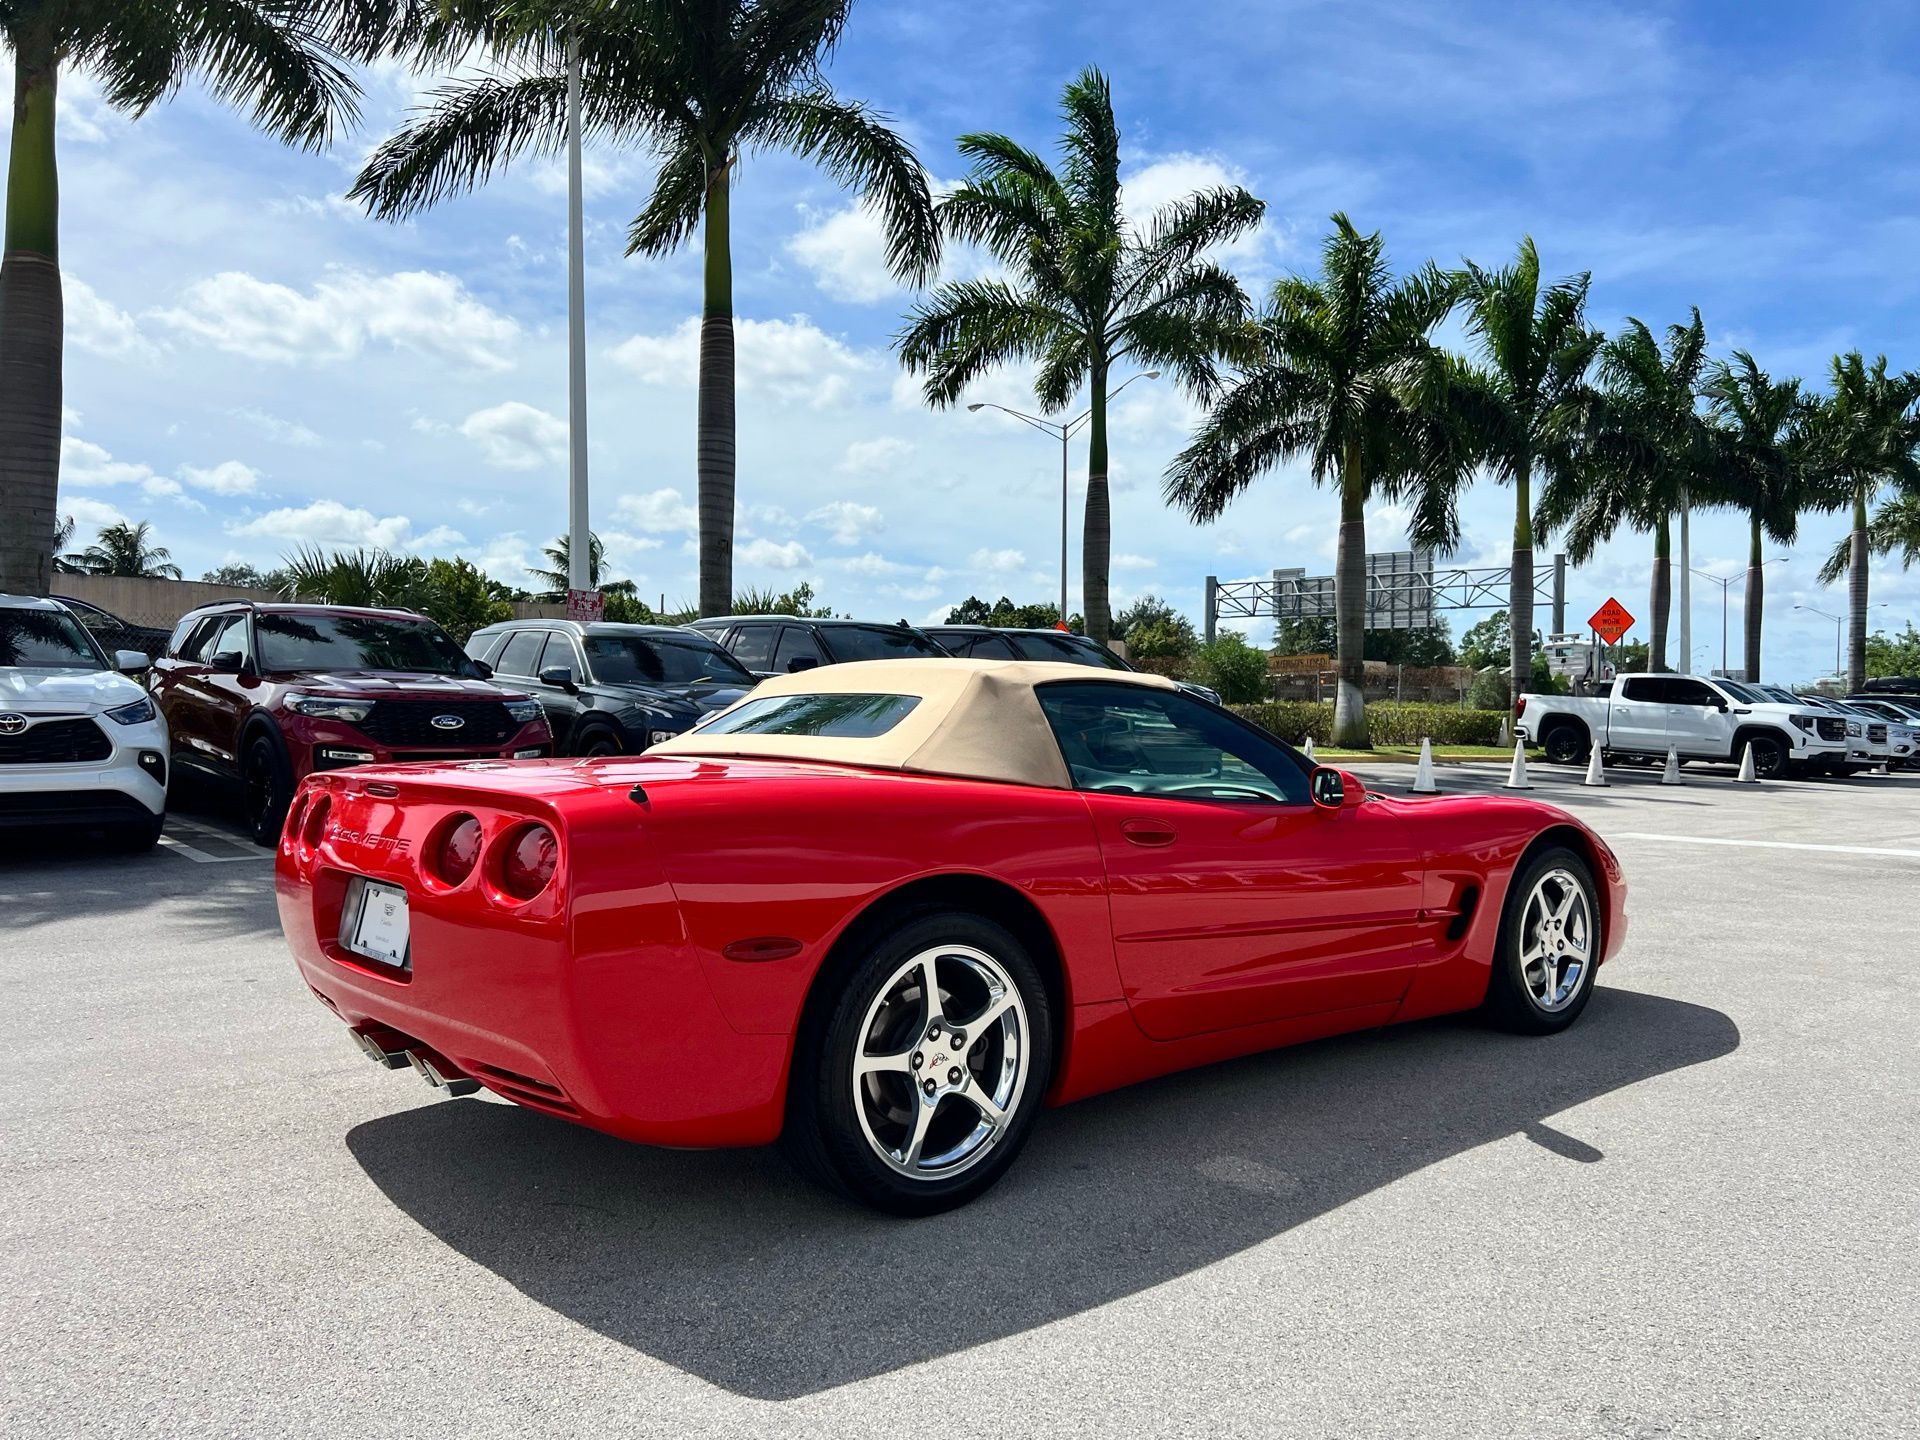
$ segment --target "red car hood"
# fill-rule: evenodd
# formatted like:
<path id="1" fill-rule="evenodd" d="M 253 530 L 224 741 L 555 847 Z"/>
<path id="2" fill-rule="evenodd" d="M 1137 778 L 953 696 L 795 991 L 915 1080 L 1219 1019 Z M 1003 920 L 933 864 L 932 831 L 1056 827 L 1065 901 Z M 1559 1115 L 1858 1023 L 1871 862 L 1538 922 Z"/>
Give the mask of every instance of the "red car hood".
<path id="1" fill-rule="evenodd" d="M 492 682 L 453 676 L 429 675 L 366 671 L 334 671 L 308 674 L 292 682 L 298 689 L 312 693 L 356 698 L 431 701 L 523 699 L 523 692 L 507 689 Z"/>

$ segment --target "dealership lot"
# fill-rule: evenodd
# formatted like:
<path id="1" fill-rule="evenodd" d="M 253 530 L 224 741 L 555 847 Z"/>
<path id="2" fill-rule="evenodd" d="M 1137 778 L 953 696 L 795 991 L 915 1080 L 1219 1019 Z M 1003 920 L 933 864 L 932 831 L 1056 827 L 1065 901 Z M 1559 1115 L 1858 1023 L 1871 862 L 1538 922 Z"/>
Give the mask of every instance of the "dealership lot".
<path id="1" fill-rule="evenodd" d="M 161 848 L 138 858 L 16 847 L 0 858 L 6 1016 L 0 1322 L 12 1340 L 0 1392 L 5 1427 L 98 1433 L 852 1435 L 929 1426 L 944 1433 L 1650 1436 L 1891 1435 L 1911 1425 L 1910 1357 L 1920 1345 L 1920 1050 L 1913 922 L 1920 893 L 1920 777 L 1744 786 L 1690 766 L 1683 788 L 1620 769 L 1607 790 L 1582 789 L 1578 773 L 1534 767 L 1535 797 L 1568 804 L 1606 836 L 1627 866 L 1633 931 L 1580 1026 L 1555 1040 L 1523 1041 L 1455 1020 L 1333 1041 L 1171 1078 L 1051 1113 L 1008 1180 L 975 1206 L 924 1222 L 887 1221 L 827 1199 L 769 1154 L 644 1151 L 496 1102 L 437 1100 L 416 1078 L 370 1067 L 299 982 L 278 938 L 268 860 L 210 812 L 172 816 Z M 1496 788 L 1504 768 L 1442 770 L 1451 790 Z M 1412 771 L 1381 766 L 1368 779 L 1398 793 Z"/>

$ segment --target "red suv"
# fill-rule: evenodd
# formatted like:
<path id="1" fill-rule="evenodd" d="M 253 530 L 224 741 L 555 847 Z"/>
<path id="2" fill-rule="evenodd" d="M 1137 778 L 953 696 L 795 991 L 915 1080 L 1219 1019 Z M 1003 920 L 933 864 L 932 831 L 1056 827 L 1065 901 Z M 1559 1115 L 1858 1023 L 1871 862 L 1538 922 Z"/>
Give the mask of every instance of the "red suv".
<path id="1" fill-rule="evenodd" d="M 241 783 L 247 820 L 257 843 L 274 843 L 297 781 L 314 771 L 378 762 L 545 756 L 551 752 L 551 734 L 537 699 L 490 684 L 491 669 L 470 659 L 438 625 L 412 612 L 314 605 L 229 602 L 196 609 L 178 623 L 147 681 L 169 730 L 175 766 Z"/>

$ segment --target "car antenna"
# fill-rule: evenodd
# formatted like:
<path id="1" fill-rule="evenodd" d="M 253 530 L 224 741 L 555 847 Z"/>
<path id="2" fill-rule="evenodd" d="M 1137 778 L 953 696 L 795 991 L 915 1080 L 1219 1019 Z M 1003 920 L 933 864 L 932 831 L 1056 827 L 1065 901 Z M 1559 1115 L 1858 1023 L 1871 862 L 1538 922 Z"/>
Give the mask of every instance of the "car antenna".
<path id="1" fill-rule="evenodd" d="M 629 792 L 628 798 L 635 803 L 643 805 L 649 803 L 649 797 L 641 784 L 637 783 L 632 786 Z"/>

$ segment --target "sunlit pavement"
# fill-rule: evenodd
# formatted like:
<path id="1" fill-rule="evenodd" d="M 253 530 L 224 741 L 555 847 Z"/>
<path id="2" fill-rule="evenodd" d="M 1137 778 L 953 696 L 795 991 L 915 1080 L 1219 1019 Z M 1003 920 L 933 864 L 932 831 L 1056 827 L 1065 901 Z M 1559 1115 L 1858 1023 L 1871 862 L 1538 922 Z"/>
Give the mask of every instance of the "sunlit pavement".
<path id="1" fill-rule="evenodd" d="M 1580 1026 L 1557 1040 L 1517 1041 L 1457 1020 L 1345 1039 L 1170 1079 L 1051 1113 L 1006 1184 L 971 1209 L 927 1222 L 883 1221 L 815 1193 L 768 1153 L 674 1153 L 633 1148 L 499 1103 L 435 1100 L 417 1079 L 368 1066 L 297 979 L 277 936 L 269 864 L 215 811 L 177 817 L 152 855 L 110 858 L 36 842 L 0 854 L 0 983 L 4 1012 L 0 1417 L 9 1434 L 455 1435 L 610 1434 L 1873 1436 L 1912 1432 L 1911 1356 L 1920 1352 L 1920 945 L 1920 778 L 1748 786 L 1691 766 L 1678 789 L 1631 770 L 1593 791 L 1573 772 L 1533 768 L 1534 795 L 1575 809 L 1610 839 L 1631 880 L 1632 936 Z M 1505 766 L 1442 766 L 1451 791 L 1497 789 Z M 1361 770 L 1392 794 L 1411 784 L 1410 766 Z"/>

